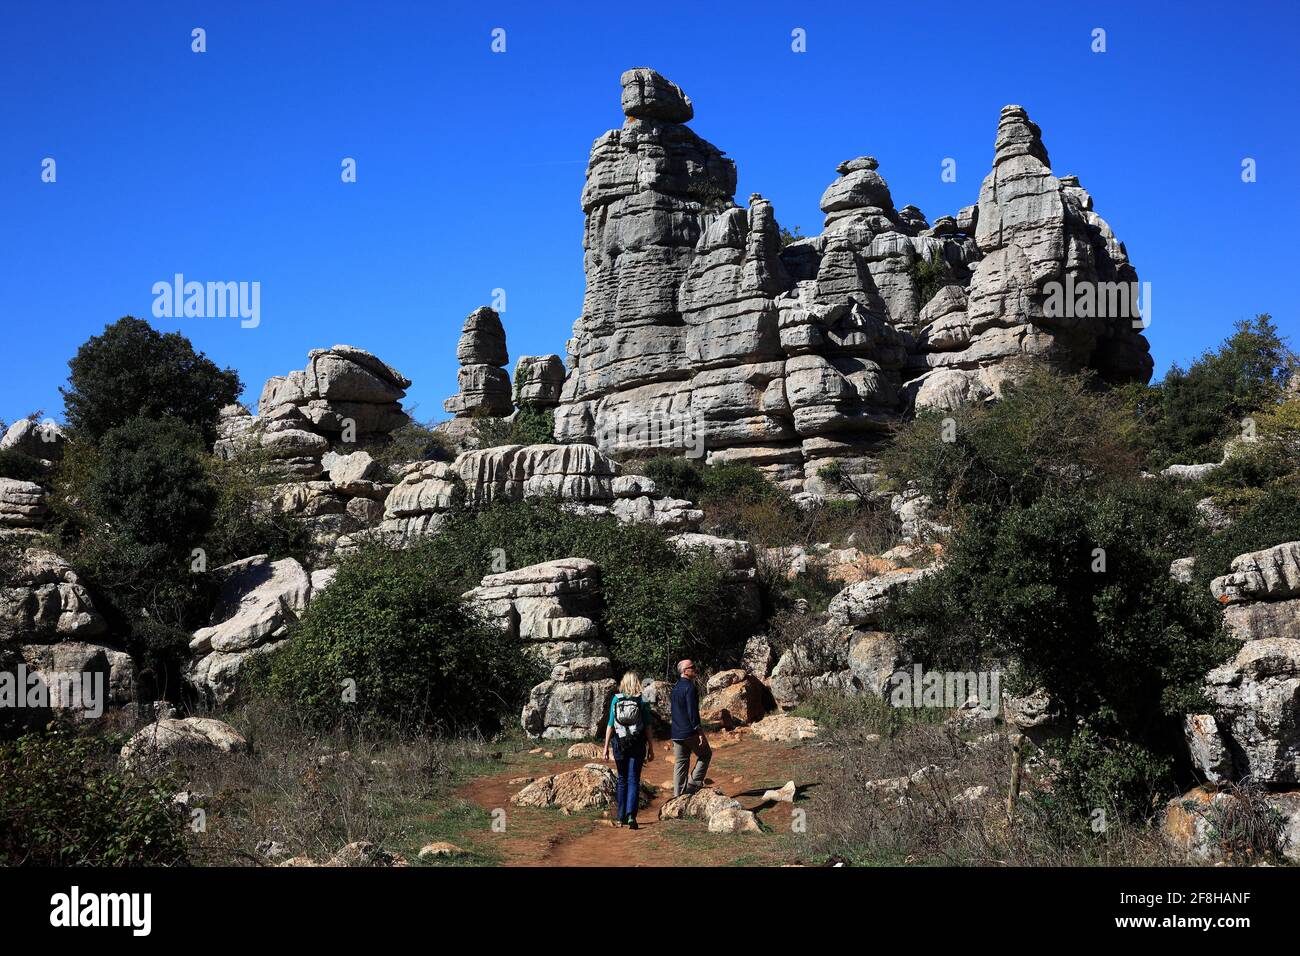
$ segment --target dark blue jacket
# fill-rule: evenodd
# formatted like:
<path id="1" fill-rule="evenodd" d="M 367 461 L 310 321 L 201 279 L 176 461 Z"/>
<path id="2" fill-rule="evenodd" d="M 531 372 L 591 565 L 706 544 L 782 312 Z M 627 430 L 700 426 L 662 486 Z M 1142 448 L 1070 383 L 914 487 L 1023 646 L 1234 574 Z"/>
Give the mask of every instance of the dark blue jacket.
<path id="1" fill-rule="evenodd" d="M 694 681 L 682 677 L 673 688 L 671 695 L 671 740 L 683 740 L 698 735 L 701 729 L 699 710 L 699 699 L 697 686 Z"/>

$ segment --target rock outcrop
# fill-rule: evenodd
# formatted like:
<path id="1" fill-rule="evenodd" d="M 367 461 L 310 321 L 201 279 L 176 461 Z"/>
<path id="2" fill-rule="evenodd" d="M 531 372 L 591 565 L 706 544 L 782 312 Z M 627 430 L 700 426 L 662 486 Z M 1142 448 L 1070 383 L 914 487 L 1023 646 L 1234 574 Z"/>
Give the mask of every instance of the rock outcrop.
<path id="1" fill-rule="evenodd" d="M 248 750 L 247 740 L 227 723 L 211 718 L 190 717 L 185 719 L 163 718 L 137 731 L 123 747 L 119 756 L 119 763 L 126 769 L 145 771 L 175 759 L 183 761 L 197 756 L 238 753 Z"/>
<path id="2" fill-rule="evenodd" d="M 1210 591 L 1223 606 L 1227 630 L 1243 643 L 1233 659 L 1209 672 L 1205 689 L 1213 705 L 1211 714 L 1188 715 L 1183 726 L 1194 765 L 1207 782 L 1217 784 L 1247 779 L 1255 783 L 1275 785 L 1300 783 L 1300 542 L 1291 542 L 1235 557 L 1229 574 L 1213 579 Z"/>
<path id="3" fill-rule="evenodd" d="M 259 418 L 272 418 L 290 408 L 298 411 L 314 433 L 345 443 L 360 441 L 369 436 L 387 434 L 408 423 L 409 418 L 399 404 L 411 382 L 370 352 L 347 345 L 336 345 L 331 348 L 311 350 L 306 369 L 269 379 L 264 386 L 259 403 Z"/>
<path id="4" fill-rule="evenodd" d="M 444 409 L 455 416 L 467 418 L 478 416 L 507 417 L 514 411 L 509 374 L 503 369 L 508 361 L 505 332 L 498 314 L 491 308 L 481 307 L 470 314 L 465 321 L 457 350 L 457 357 L 460 367 L 458 374 L 458 394 L 444 401 Z"/>
<path id="5" fill-rule="evenodd" d="M 514 402 L 520 408 L 549 409 L 559 404 L 566 374 L 563 359 L 558 355 L 550 354 L 541 356 L 521 356 L 517 361 L 514 378 Z"/>
<path id="6" fill-rule="evenodd" d="M 825 217 L 823 235 L 784 243 L 771 203 L 754 193 L 745 209 L 734 202 L 736 170 L 731 160 L 684 125 L 695 114 L 689 100 L 675 85 L 647 68 L 622 75 L 624 124 L 595 141 L 582 197 L 587 295 L 568 347 L 569 371 L 556 415 L 557 440 L 591 442 L 614 456 L 654 448 L 725 462 L 746 461 L 794 491 L 828 493 L 817 474 L 833 462 L 853 474 L 871 474 L 888 425 L 914 407 L 948 407 L 992 397 L 1026 360 L 1070 371 L 1091 367 L 1111 380 L 1148 379 L 1152 368 L 1141 326 L 1129 312 L 1082 310 L 1068 293 L 1109 283 L 1126 297 L 1137 285 L 1125 252 L 1074 177 L 1053 177 L 1038 129 L 1019 106 L 1004 108 L 995 143 L 994 164 L 975 205 L 929 223 L 916 207 L 897 209 L 874 156 L 847 160 L 820 200 Z"/>
<path id="7" fill-rule="evenodd" d="M 32 418 L 25 418 L 14 422 L 0 439 L 0 451 L 14 451 L 40 462 L 51 462 L 61 458 L 66 444 L 66 436 L 61 426 L 51 420 L 39 421 Z"/>
<path id="8" fill-rule="evenodd" d="M 43 526 L 49 515 L 49 510 L 44 487 L 34 482 L 0 477 L 0 533 L 7 537 L 20 537 L 32 534 Z"/>
<path id="9" fill-rule="evenodd" d="M 521 718 L 523 727 L 532 737 L 578 739 L 594 737 L 602 732 L 615 687 L 609 651 L 602 639 L 598 620 L 602 607 L 599 568 L 586 558 L 568 558 L 483 577 L 481 585 L 463 595 L 488 620 L 524 644 L 525 650 L 551 669 L 550 678 L 532 688 Z"/>
<path id="10" fill-rule="evenodd" d="M 239 671 L 251 657 L 273 651 L 286 641 L 290 625 L 296 622 L 315 592 L 325 586 L 330 577 L 329 572 L 309 573 L 292 557 L 270 562 L 267 555 L 257 555 L 217 568 L 212 572 L 220 582 L 220 596 L 213 614 L 213 624 L 195 631 L 189 646 L 193 659 L 185 675 L 188 682 L 205 700 L 223 705 L 237 696 Z"/>
<path id="11" fill-rule="evenodd" d="M 460 505 L 483 506 L 502 501 L 553 499 L 575 512 L 595 517 L 612 516 L 625 523 L 648 522 L 669 530 L 686 531 L 699 525 L 704 515 L 689 501 L 662 497 L 653 481 L 640 476 L 622 475 L 620 465 L 590 445 L 536 445 L 504 445 L 460 454 L 453 463 L 418 462 L 407 465 L 398 484 L 389 491 L 378 532 L 401 539 L 437 531 L 448 512 Z"/>
<path id="12" fill-rule="evenodd" d="M 373 354 L 348 345 L 310 351 L 307 368 L 266 380 L 255 417 L 237 403 L 221 409 L 214 454 L 227 459 L 243 459 L 279 481 L 271 504 L 275 510 L 299 518 L 311 532 L 316 556 L 328 558 L 343 537 L 376 527 L 384 517 L 384 504 L 393 480 L 362 447 L 384 442 L 392 432 L 411 422 L 399 403 L 411 382 Z"/>

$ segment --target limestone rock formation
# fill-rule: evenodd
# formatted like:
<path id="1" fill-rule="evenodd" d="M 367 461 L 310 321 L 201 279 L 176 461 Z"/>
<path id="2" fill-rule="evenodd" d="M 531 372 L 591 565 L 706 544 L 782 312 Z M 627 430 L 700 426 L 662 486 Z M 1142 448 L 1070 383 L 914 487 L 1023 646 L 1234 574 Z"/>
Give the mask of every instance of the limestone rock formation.
<path id="1" fill-rule="evenodd" d="M 9 532 L 8 536 L 19 536 L 33 532 L 44 524 L 49 514 L 45 489 L 37 483 L 0 477 L 0 532 Z"/>
<path id="2" fill-rule="evenodd" d="M 625 523 L 647 522 L 671 530 L 688 530 L 699 525 L 704 516 L 691 502 L 663 497 L 650 479 L 620 474 L 621 466 L 591 445 L 535 445 L 504 445 L 460 454 L 453 463 L 419 462 L 407 465 L 399 482 L 388 492 L 378 533 L 400 539 L 436 532 L 448 512 L 458 505 L 483 506 L 496 502 L 547 498 L 559 501 L 573 511 L 591 516 L 612 516 Z"/>
<path id="3" fill-rule="evenodd" d="M 566 813 L 603 808 L 613 804 L 616 792 L 617 775 L 610 766 L 598 763 L 589 763 L 577 769 L 541 778 L 531 782 L 510 798 L 513 805 L 525 807 L 554 807 Z M 649 804 L 649 796 L 643 784 L 638 803 L 643 807 Z"/>
<path id="4" fill-rule="evenodd" d="M 1185 719 L 1185 732 L 1194 765 L 1209 783 L 1222 783 L 1247 778 L 1260 784 L 1300 784 L 1300 542 L 1290 542 L 1270 548 L 1241 555 L 1233 560 L 1229 574 L 1212 580 L 1211 592 L 1224 607 L 1224 621 L 1230 633 L 1243 642 L 1233 659 L 1209 672 L 1205 690 L 1213 704 L 1212 713 L 1192 715 Z"/>
<path id="5" fill-rule="evenodd" d="M 191 756 L 209 753 L 233 754 L 246 751 L 248 747 L 246 739 L 227 723 L 211 718 L 190 717 L 185 719 L 163 718 L 137 731 L 123 747 L 119 756 L 119 762 L 124 768 L 143 771 L 176 758 L 184 759 Z"/>
<path id="6" fill-rule="evenodd" d="M 707 685 L 707 693 L 700 703 L 701 718 L 707 722 L 718 723 L 728 729 L 753 723 L 761 719 L 771 708 L 771 694 L 758 678 L 740 668 L 718 672 L 710 678 Z"/>
<path id="7" fill-rule="evenodd" d="M 298 620 L 313 595 L 313 578 L 295 559 L 287 558 L 272 562 L 266 555 L 257 555 L 217 568 L 212 572 L 221 582 L 218 604 L 213 614 L 213 624 L 195 631 L 189 646 L 193 659 L 184 677 L 204 699 L 224 705 L 237 695 L 239 671 L 247 660 L 256 655 L 273 651 L 285 642 L 290 625 Z"/>
<path id="8" fill-rule="evenodd" d="M 336 345 L 331 348 L 311 350 L 306 369 L 269 379 L 264 386 L 259 403 L 259 418 L 266 418 L 287 406 L 298 410 L 313 432 L 337 440 L 341 436 L 352 435 L 354 441 L 370 435 L 390 433 L 410 421 L 399 404 L 411 382 L 370 352 L 347 345 Z"/>
<path id="9" fill-rule="evenodd" d="M 399 404 L 411 382 L 373 354 L 350 345 L 310 351 L 307 368 L 269 379 L 263 387 L 256 417 L 238 403 L 221 408 L 214 453 L 225 459 L 244 459 L 280 481 L 273 502 L 274 509 L 300 518 L 311 532 L 316 556 L 327 559 L 343 537 L 375 527 L 382 519 L 391 479 L 360 446 L 379 441 L 411 421 Z"/>
<path id="10" fill-rule="evenodd" d="M 480 586 L 463 595 L 487 618 L 512 637 L 524 642 L 526 651 L 552 667 L 549 679 L 532 688 L 522 715 L 522 724 L 529 735 L 547 738 L 576 739 L 595 737 L 603 729 L 615 687 L 608 649 L 602 641 L 598 621 L 602 605 L 599 570 L 595 563 L 585 558 L 568 558 L 486 576 Z"/>
<path id="11" fill-rule="evenodd" d="M 590 442 L 614 456 L 653 448 L 703 457 L 712 462 L 747 461 L 793 491 L 834 492 L 818 484 L 818 473 L 834 462 L 852 474 L 870 475 L 888 426 L 913 408 L 948 407 L 993 397 L 1027 360 L 1066 370 L 1095 369 L 1110 380 L 1149 379 L 1151 363 L 1140 327 L 1129 313 L 1078 314 L 1073 298 L 1062 311 L 1054 282 L 1071 290 L 1111 283 L 1127 296 L 1137 281 L 1127 255 L 1074 177 L 1053 177 L 1038 129 L 1019 106 L 1004 109 L 995 144 L 994 166 L 975 205 L 933 222 L 912 205 L 897 209 L 874 156 L 847 160 L 821 198 L 825 232 L 784 245 L 772 205 L 755 193 L 745 209 L 734 203 L 735 164 L 684 125 L 695 114 L 689 99 L 673 83 L 643 67 L 622 75 L 624 125 L 596 140 L 582 197 L 587 292 L 568 350 L 569 371 L 556 415 L 556 440 Z M 925 272 L 940 278 L 936 285 L 922 283 Z"/>
<path id="12" fill-rule="evenodd" d="M 66 641 L 81 641 L 102 635 L 107 631 L 107 623 L 95 608 L 92 598 L 76 573 L 66 561 L 52 552 L 34 548 L 25 549 L 0 588 L 0 641 L 31 644 L 50 644 Z"/>
<path id="13" fill-rule="evenodd" d="M 505 332 L 498 314 L 491 308 L 481 307 L 469 315 L 464 324 L 457 350 L 457 357 L 460 367 L 458 374 L 458 394 L 444 401 L 444 410 L 458 417 L 472 417 L 478 415 L 505 417 L 513 412 L 510 379 L 504 368 L 508 361 Z"/>
<path id="14" fill-rule="evenodd" d="M 25 418 L 14 422 L 0 439 L 0 451 L 15 451 L 35 460 L 49 462 L 61 458 L 66 444 L 66 436 L 61 426 L 51 420 L 42 422 L 31 418 Z"/>
<path id="15" fill-rule="evenodd" d="M 551 354 L 540 356 L 521 356 L 517 361 L 514 378 L 514 402 L 519 408 L 551 409 L 560 403 L 566 373 L 564 363 L 560 355 Z"/>

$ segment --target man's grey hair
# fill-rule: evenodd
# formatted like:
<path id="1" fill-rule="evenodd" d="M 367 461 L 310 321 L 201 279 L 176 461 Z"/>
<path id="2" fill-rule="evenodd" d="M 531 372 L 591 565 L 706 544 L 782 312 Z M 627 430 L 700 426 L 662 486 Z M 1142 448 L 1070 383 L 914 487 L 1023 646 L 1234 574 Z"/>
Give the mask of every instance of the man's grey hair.
<path id="1" fill-rule="evenodd" d="M 687 665 L 691 662 L 687 659 L 688 660 L 682 660 L 678 662 L 677 667 L 679 677 L 683 675 Z"/>

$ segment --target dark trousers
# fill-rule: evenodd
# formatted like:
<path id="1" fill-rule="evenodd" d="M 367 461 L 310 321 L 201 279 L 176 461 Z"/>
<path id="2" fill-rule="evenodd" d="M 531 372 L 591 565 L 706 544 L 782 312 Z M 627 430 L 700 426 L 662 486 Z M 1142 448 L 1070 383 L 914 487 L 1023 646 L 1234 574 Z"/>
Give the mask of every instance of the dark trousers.
<path id="1" fill-rule="evenodd" d="M 618 773 L 615 802 L 618 820 L 625 820 L 629 817 L 635 818 L 639 807 L 641 774 L 646 752 L 646 742 L 643 735 L 635 743 L 627 744 L 616 735 L 612 741 L 612 750 Z"/>

